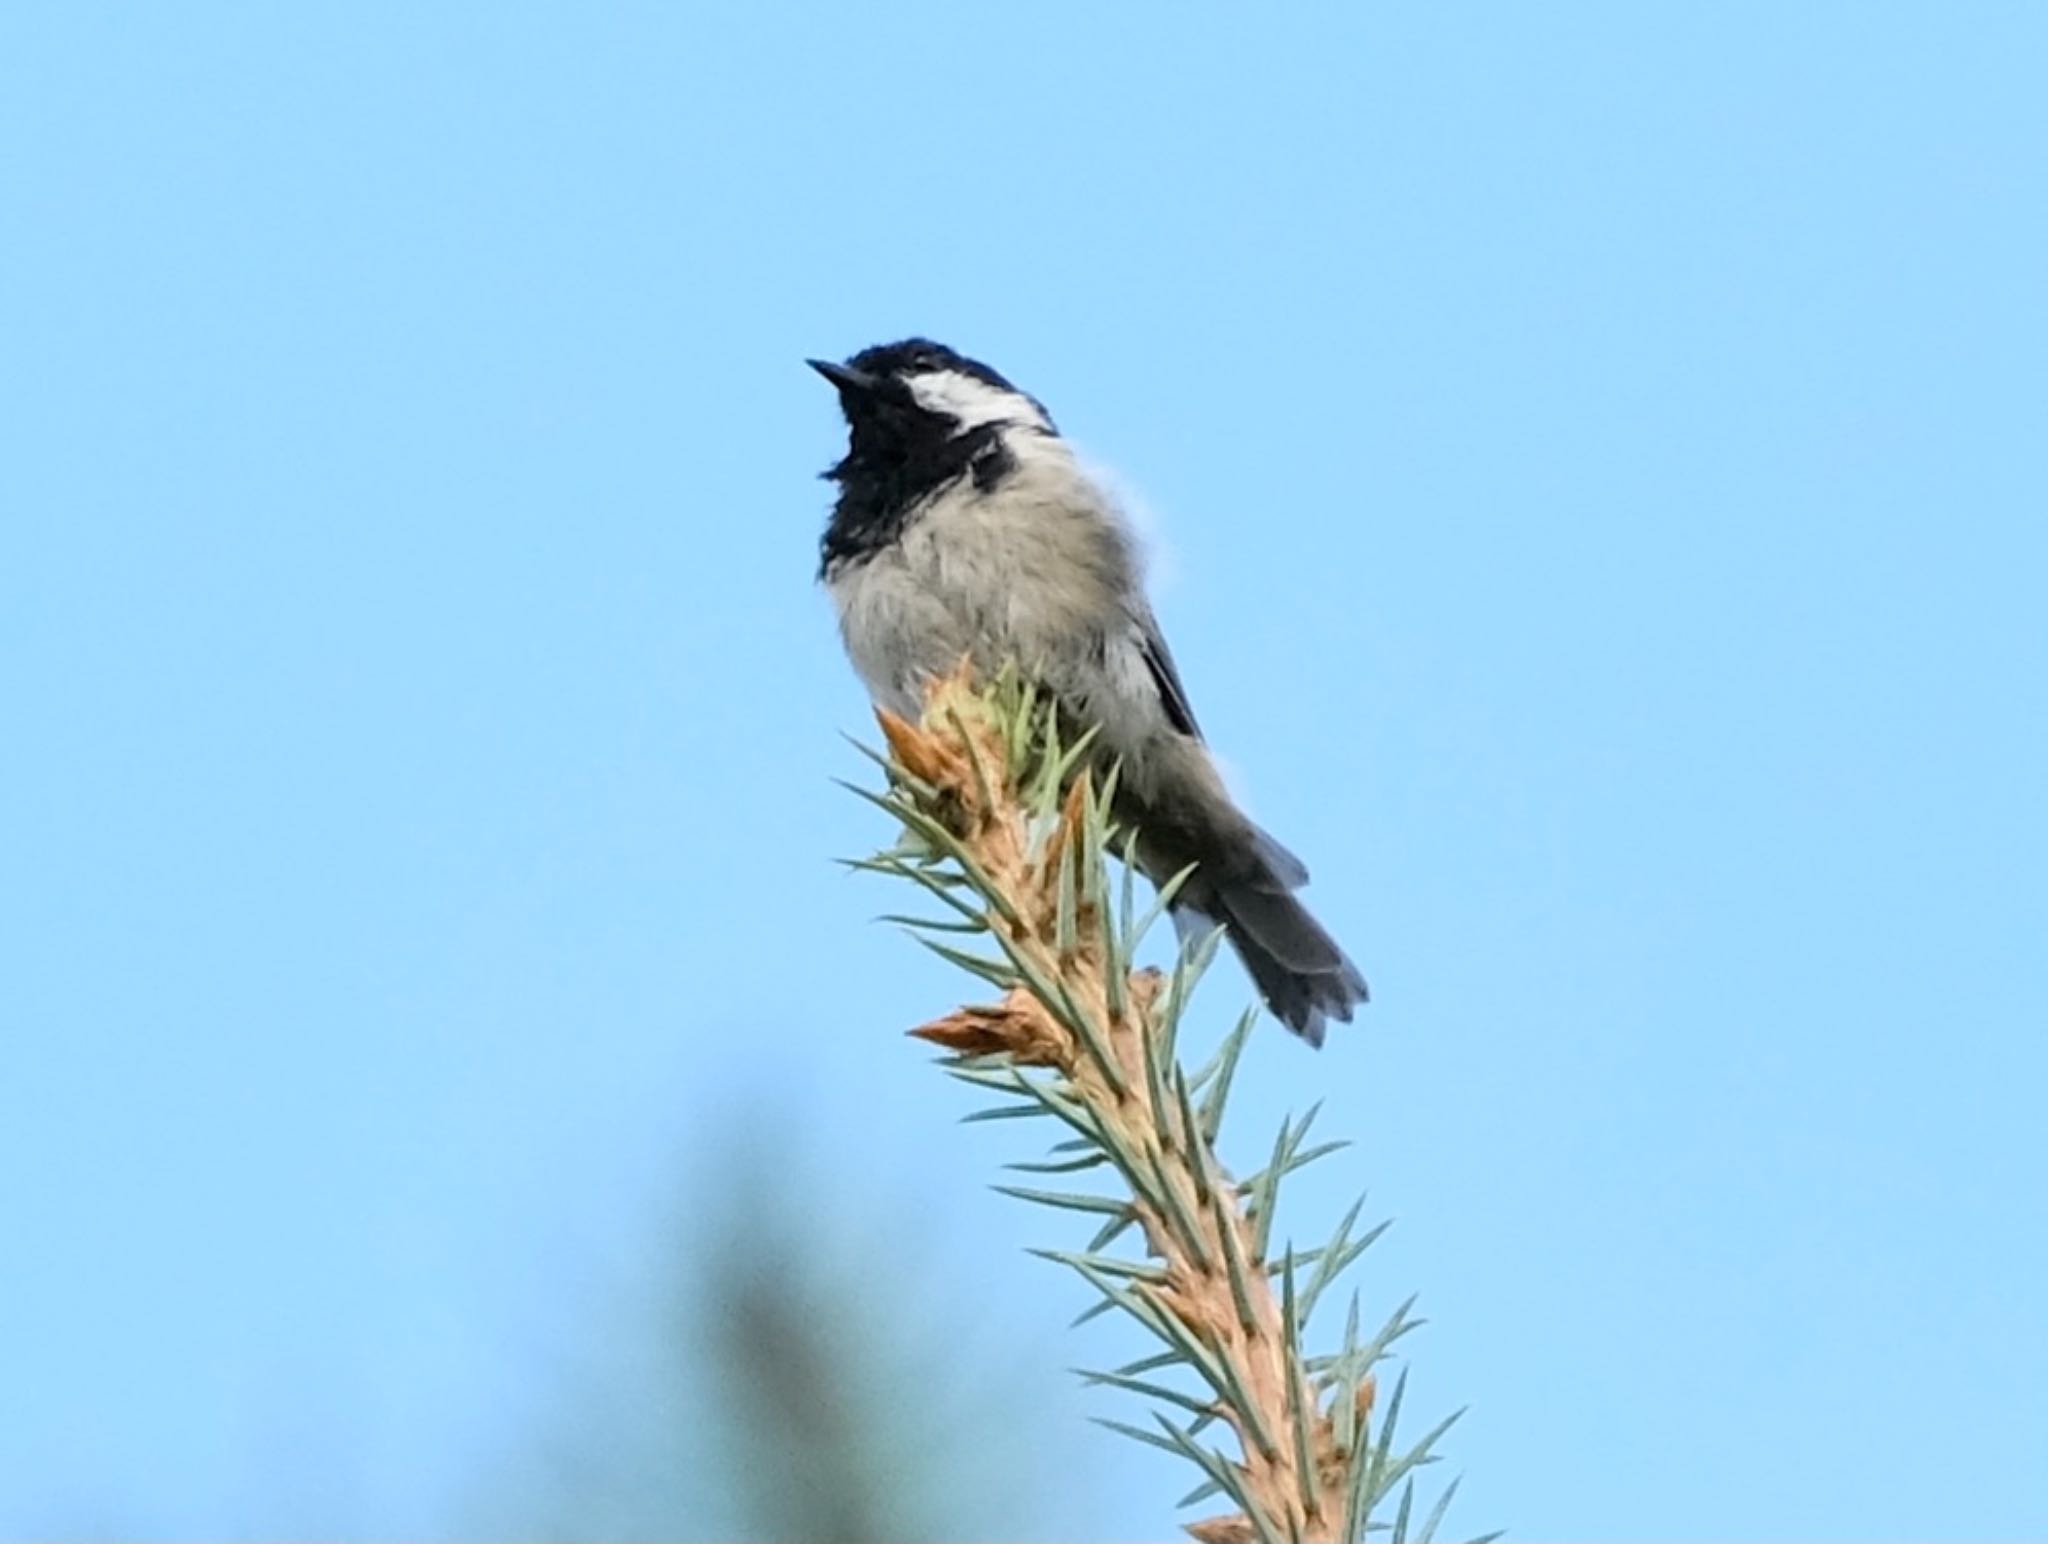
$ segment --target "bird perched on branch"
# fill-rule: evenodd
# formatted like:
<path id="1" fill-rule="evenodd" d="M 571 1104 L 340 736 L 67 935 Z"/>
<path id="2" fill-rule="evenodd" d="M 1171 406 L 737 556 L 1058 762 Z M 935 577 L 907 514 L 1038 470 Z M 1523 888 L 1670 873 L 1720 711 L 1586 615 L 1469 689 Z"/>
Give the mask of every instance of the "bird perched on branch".
<path id="1" fill-rule="evenodd" d="M 1123 764 L 1115 816 L 1137 833 L 1139 867 L 1157 884 L 1196 864 L 1173 904 L 1181 932 L 1221 925 L 1272 1014 L 1315 1046 L 1322 1044 L 1327 1018 L 1348 1019 L 1368 993 L 1360 972 L 1293 894 L 1309 878 L 1303 864 L 1235 807 L 1210 758 L 1173 660 L 1144 595 L 1135 546 L 1110 496 L 1085 473 L 1042 404 L 987 366 L 925 339 L 866 348 L 843 363 L 809 361 L 837 390 L 849 428 L 849 451 L 826 475 L 840 490 L 822 541 L 821 577 L 836 604 L 849 657 L 878 703 L 914 718 L 926 683 L 969 658 L 984 673 L 1016 666 L 1054 699 L 1073 728 L 1097 728 L 1099 753 Z"/>

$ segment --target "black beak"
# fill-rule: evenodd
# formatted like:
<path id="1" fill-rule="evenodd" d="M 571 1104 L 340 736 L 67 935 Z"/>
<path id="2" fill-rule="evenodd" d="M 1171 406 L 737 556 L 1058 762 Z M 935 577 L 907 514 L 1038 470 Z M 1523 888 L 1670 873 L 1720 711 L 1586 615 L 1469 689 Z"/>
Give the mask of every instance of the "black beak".
<path id="1" fill-rule="evenodd" d="M 877 377 L 838 363 L 811 358 L 805 362 L 843 393 L 873 395 L 883 383 Z"/>

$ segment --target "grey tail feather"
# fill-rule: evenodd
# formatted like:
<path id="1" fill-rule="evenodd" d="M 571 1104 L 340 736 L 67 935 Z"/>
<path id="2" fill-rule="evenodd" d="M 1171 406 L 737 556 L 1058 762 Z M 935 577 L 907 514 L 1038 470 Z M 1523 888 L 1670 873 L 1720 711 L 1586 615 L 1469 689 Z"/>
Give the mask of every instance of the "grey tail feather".
<path id="1" fill-rule="evenodd" d="M 1235 882 L 1217 887 L 1200 912 L 1187 908 L 1176 914 L 1176 923 L 1185 934 L 1194 918 L 1222 925 L 1269 1010 L 1288 1028 L 1318 1048 L 1324 1041 L 1327 1018 L 1350 1022 L 1354 1008 L 1368 999 L 1367 984 L 1358 970 L 1300 902 L 1286 892 L 1255 883 Z"/>
<path id="2" fill-rule="evenodd" d="M 1253 826 L 1251 832 L 1253 844 L 1272 882 L 1287 890 L 1300 889 L 1309 882 L 1309 873 L 1305 864 L 1287 848 L 1263 829 Z"/>

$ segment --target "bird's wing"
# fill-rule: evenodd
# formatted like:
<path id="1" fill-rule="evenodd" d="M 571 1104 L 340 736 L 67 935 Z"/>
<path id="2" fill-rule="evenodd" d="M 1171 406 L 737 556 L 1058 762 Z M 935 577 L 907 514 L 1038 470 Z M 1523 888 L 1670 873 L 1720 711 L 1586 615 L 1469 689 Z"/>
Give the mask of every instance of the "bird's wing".
<path id="1" fill-rule="evenodd" d="M 1167 644 L 1149 609 L 1140 608 L 1134 616 L 1141 654 L 1157 688 L 1169 721 L 1176 729 L 1198 741 L 1203 738 Z"/>

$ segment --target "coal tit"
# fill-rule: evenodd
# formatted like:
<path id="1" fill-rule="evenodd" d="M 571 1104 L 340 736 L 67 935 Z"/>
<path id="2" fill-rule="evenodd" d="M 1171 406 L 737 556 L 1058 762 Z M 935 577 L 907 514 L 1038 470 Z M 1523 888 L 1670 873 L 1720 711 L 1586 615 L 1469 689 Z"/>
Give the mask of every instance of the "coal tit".
<path id="1" fill-rule="evenodd" d="M 1135 545 L 1113 500 L 1082 468 L 1043 405 L 987 366 L 924 338 L 867 348 L 844 362 L 808 361 L 836 388 L 849 429 L 848 453 L 825 474 L 839 489 L 822 541 L 821 578 L 836 605 L 847 652 L 877 703 L 914 717 L 926 682 L 968 658 L 984 673 L 1009 665 L 1026 670 L 1077 727 L 1097 726 L 1099 752 L 1123 763 L 1116 818 L 1138 832 L 1138 865 L 1156 883 L 1196 863 L 1174 906 L 1181 932 L 1221 925 L 1271 1012 L 1314 1046 L 1322 1043 L 1327 1018 L 1348 1019 L 1368 994 L 1361 973 L 1293 895 L 1309 878 L 1303 864 L 1236 808 L 1210 759 L 1175 664 L 1145 599 Z"/>

